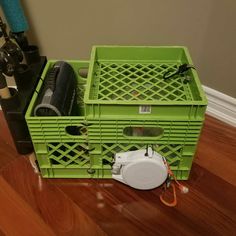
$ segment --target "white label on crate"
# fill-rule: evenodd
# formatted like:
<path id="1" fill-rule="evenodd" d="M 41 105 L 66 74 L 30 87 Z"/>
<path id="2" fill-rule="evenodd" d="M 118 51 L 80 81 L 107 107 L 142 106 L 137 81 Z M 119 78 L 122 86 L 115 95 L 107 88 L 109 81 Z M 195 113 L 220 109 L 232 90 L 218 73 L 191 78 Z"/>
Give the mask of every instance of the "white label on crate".
<path id="1" fill-rule="evenodd" d="M 140 105 L 139 108 L 139 114 L 151 114 L 151 106 L 149 105 Z"/>

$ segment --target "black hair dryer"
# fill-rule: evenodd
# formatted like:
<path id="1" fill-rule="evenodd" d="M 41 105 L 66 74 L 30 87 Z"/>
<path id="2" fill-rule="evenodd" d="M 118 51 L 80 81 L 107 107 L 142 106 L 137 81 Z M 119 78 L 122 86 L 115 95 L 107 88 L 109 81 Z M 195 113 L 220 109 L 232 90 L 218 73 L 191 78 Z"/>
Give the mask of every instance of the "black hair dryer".
<path id="1" fill-rule="evenodd" d="M 76 78 L 73 68 L 67 62 L 59 61 L 54 64 L 52 68 L 49 69 L 44 80 L 43 86 L 39 94 L 39 96 L 34 109 L 34 116 L 71 116 L 78 115 L 77 109 Z"/>

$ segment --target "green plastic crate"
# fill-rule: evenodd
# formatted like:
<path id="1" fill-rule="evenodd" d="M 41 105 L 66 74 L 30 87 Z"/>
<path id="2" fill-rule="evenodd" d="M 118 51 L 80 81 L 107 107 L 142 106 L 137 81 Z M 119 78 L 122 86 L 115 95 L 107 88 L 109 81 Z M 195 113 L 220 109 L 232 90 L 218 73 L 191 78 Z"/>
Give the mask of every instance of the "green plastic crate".
<path id="1" fill-rule="evenodd" d="M 56 62 L 52 60 L 47 62 L 47 64 L 28 108 L 25 116 L 32 140 L 37 159 L 39 164 L 42 176 L 52 178 L 88 178 L 92 175 L 86 170 L 91 169 L 91 166 L 99 166 L 99 160 L 94 160 L 94 163 L 92 163 L 88 153 L 89 147 L 87 136 L 87 131 L 85 126 L 86 120 L 84 114 L 84 93 L 87 80 L 79 75 L 79 70 L 86 68 L 88 68 L 89 62 L 85 61 L 67 61 L 70 63 L 77 75 L 78 107 L 81 116 L 46 117 L 35 117 L 32 115 L 36 100 L 37 100 L 38 94 L 41 88 L 47 71 Z M 70 126 L 80 127 L 80 135 L 72 135 L 67 131 Z M 92 176 L 106 176 L 105 170 L 104 172 L 100 166 Z"/>
<path id="2" fill-rule="evenodd" d="M 93 46 L 88 76 L 88 88 L 85 93 L 85 101 L 86 115 L 87 119 L 128 119 L 170 119 L 193 119 L 203 120 L 207 102 L 206 98 L 195 70 L 191 70 L 187 73 L 191 78 L 190 82 L 185 84 L 182 77 L 180 77 L 164 80 L 163 76 L 166 71 L 174 71 L 181 64 L 186 63 L 193 64 L 188 51 L 185 47 L 180 47 L 128 46 Z"/>
<path id="3" fill-rule="evenodd" d="M 47 72 L 56 61 L 51 59 L 46 65 L 38 85 L 29 105 L 25 116 L 27 123 L 34 147 L 35 152 L 40 169 L 42 177 L 49 178 L 111 178 L 111 166 L 103 165 L 102 158 L 93 158 L 90 154 L 90 145 L 88 142 L 87 127 L 87 123 L 84 111 L 84 95 L 87 79 L 80 76 L 79 70 L 87 69 L 89 65 L 89 61 L 68 61 L 75 71 L 77 78 L 78 109 L 81 116 L 44 117 L 33 117 L 33 110 L 40 90 L 43 84 L 43 81 Z M 72 135 L 68 132 L 68 128 L 73 127 L 73 126 L 80 127 L 80 135 Z"/>
<path id="4" fill-rule="evenodd" d="M 47 71 L 55 61 L 49 61 L 46 66 L 26 113 L 26 119 L 29 129 L 40 168 L 43 177 L 54 178 L 110 178 L 114 154 L 118 152 L 136 150 L 151 145 L 161 154 L 165 156 L 177 178 L 183 180 L 188 178 L 202 125 L 206 106 L 206 99 L 195 71 L 191 71 L 192 80 L 189 84 L 184 85 L 181 78 L 171 80 L 161 88 L 163 82 L 161 77 L 166 69 L 174 68 L 178 64 L 186 62 L 191 63 L 186 49 L 181 47 L 93 47 L 92 61 L 69 61 L 76 73 L 78 84 L 78 106 L 81 116 L 47 117 L 36 117 L 32 115 L 36 100 Z M 135 68 L 146 73 L 146 77 L 140 73 L 138 79 L 128 75 L 119 77 L 120 81 L 134 79 L 142 84 L 144 79 L 150 80 L 152 72 L 155 80 L 154 84 L 159 90 L 150 89 L 151 93 L 142 92 L 143 97 L 135 98 L 126 97 L 119 93 L 120 98 L 112 99 L 117 90 L 111 89 L 111 85 L 103 81 L 103 77 L 98 77 L 94 68 L 98 62 L 110 64 L 115 72 L 119 68 L 125 71 L 129 70 L 135 73 Z M 160 134 L 153 137 L 137 137 L 124 133 L 124 129 L 133 127 L 144 128 L 157 128 L 161 130 Z M 80 127 L 80 135 L 70 135 L 67 128 L 72 126 Z M 151 113 L 139 114 L 140 106 L 151 106 Z M 78 70 L 89 68 L 88 79 L 81 77 Z M 103 94 L 106 89 L 112 91 L 109 96 L 101 96 L 95 100 L 90 98 L 95 98 L 99 93 Z M 154 74 L 154 70 L 160 70 L 158 74 Z M 113 75 L 105 79 L 113 80 Z M 158 97 L 155 97 L 155 90 Z M 127 65 L 131 67 L 125 69 Z"/>

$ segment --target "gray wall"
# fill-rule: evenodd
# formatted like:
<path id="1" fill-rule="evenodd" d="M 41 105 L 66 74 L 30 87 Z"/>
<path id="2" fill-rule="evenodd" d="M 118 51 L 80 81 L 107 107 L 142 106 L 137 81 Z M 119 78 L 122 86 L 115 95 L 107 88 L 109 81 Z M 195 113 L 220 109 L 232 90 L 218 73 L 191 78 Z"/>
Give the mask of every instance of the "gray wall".
<path id="1" fill-rule="evenodd" d="M 41 48 L 41 53 L 52 59 L 88 59 L 92 45 L 104 44 L 127 45 L 184 45 L 188 47 L 203 84 L 227 94 L 236 98 L 236 75 L 235 77 L 236 61 L 236 0 L 200 0 L 196 1 L 192 0 L 119 0 L 89 0 L 85 1 L 73 0 L 42 0 L 38 1 L 30 0 L 22 0 L 25 12 L 30 23 L 30 32 L 28 33 L 30 41 L 37 44 Z"/>

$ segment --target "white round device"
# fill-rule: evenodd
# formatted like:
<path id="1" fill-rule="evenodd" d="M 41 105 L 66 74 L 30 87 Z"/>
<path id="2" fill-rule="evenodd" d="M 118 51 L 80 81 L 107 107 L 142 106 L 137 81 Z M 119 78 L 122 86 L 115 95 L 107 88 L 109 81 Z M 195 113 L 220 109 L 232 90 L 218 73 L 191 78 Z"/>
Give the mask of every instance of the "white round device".
<path id="1" fill-rule="evenodd" d="M 165 164 L 161 155 L 152 151 L 150 147 L 147 153 L 147 150 L 140 150 L 116 154 L 115 159 L 115 163 L 113 166 L 113 178 L 130 186 L 137 189 L 144 190 L 152 189 L 157 187 L 163 184 L 166 179 L 168 175 L 168 170 Z"/>

